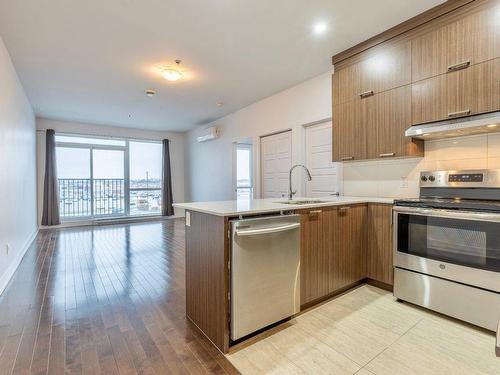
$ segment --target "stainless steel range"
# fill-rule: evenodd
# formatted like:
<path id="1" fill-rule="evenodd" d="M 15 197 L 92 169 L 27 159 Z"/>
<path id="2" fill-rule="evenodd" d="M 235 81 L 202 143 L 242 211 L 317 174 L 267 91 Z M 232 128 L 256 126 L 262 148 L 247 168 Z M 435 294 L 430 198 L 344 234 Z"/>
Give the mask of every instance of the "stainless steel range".
<path id="1" fill-rule="evenodd" d="M 399 298 L 480 326 L 493 331 L 499 331 L 500 311 L 500 170 L 466 170 L 462 171 L 447 171 L 421 172 L 420 198 L 409 200 L 396 200 L 394 208 L 394 262 L 395 268 L 394 295 Z"/>

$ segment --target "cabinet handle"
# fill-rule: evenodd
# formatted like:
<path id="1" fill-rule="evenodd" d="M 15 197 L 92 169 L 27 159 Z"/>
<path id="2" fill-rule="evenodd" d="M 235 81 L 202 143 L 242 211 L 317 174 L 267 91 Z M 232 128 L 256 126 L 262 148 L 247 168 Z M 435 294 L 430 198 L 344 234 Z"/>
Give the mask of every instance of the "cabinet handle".
<path id="1" fill-rule="evenodd" d="M 360 98 L 364 98 L 369 97 L 374 95 L 374 91 L 372 90 L 368 90 L 370 91 L 366 91 L 359 94 Z"/>
<path id="2" fill-rule="evenodd" d="M 344 161 L 350 160 L 354 160 L 354 157 L 352 156 L 348 156 L 346 157 L 342 157 L 341 160 Z"/>
<path id="3" fill-rule="evenodd" d="M 312 210 L 308 212 L 310 213 L 308 214 L 312 215 L 316 215 L 322 213 L 322 210 Z"/>
<path id="4" fill-rule="evenodd" d="M 383 158 L 387 157 L 391 157 L 395 156 L 395 153 L 393 152 L 389 152 L 391 153 L 383 153 L 379 154 L 379 157 Z"/>
<path id="5" fill-rule="evenodd" d="M 467 68 L 469 67 L 471 63 L 470 60 L 465 60 L 467 61 L 463 61 L 463 62 L 448 66 L 447 70 L 449 71 L 447 72 L 451 72 Z"/>
<path id="6" fill-rule="evenodd" d="M 464 110 L 455 112 L 448 113 L 448 117 L 453 117 L 467 115 L 471 113 L 470 109 L 468 109 Z"/>
<path id="7" fill-rule="evenodd" d="M 348 206 L 344 206 L 346 207 L 340 207 L 339 210 L 342 211 L 346 211 L 350 209 L 352 207 Z"/>

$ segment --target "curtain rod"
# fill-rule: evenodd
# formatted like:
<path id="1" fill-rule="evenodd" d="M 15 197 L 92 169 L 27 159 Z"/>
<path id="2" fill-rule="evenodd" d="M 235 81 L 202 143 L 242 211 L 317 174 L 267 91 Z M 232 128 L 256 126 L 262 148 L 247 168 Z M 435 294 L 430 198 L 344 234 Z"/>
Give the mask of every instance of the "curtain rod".
<path id="1" fill-rule="evenodd" d="M 64 135 L 76 136 L 89 137 L 96 137 L 117 139 L 124 140 L 122 139 L 135 140 L 139 140 L 155 142 L 160 142 L 164 139 L 166 139 L 170 142 L 172 142 L 172 138 L 164 138 L 156 139 L 141 137 L 120 137 L 107 135 L 91 134 L 87 134 L 83 133 L 60 131 L 59 133 L 57 130 L 54 132 Z M 47 129 L 36 129 L 36 132 L 45 133 Z"/>

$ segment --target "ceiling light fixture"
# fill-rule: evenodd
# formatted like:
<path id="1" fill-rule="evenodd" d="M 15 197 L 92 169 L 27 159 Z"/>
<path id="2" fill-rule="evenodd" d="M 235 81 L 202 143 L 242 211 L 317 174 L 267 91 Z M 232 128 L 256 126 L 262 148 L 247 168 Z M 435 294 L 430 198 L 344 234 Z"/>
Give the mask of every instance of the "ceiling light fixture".
<path id="1" fill-rule="evenodd" d="M 317 22 L 313 27 L 314 34 L 320 36 L 318 35 L 323 35 L 327 30 L 327 24 L 324 22 Z"/>
<path id="2" fill-rule="evenodd" d="M 169 81 L 176 81 L 182 78 L 183 76 L 182 72 L 178 68 L 181 62 L 181 60 L 175 60 L 176 66 L 175 68 L 169 67 L 165 68 L 160 71 L 160 73 L 163 77 L 164 78 Z"/>

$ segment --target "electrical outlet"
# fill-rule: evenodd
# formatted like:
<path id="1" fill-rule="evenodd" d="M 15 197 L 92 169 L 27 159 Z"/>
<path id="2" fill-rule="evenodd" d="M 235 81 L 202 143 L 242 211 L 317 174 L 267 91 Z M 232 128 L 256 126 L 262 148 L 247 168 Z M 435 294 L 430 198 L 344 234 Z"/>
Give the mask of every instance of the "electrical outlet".
<path id="1" fill-rule="evenodd" d="M 10 246 L 9 244 L 6 244 L 5 248 L 7 256 L 9 254 Z"/>
<path id="2" fill-rule="evenodd" d="M 401 177 L 400 180 L 400 187 L 403 188 L 408 188 L 408 178 L 406 177 Z"/>

